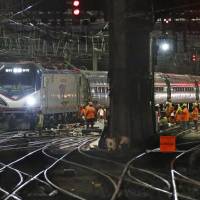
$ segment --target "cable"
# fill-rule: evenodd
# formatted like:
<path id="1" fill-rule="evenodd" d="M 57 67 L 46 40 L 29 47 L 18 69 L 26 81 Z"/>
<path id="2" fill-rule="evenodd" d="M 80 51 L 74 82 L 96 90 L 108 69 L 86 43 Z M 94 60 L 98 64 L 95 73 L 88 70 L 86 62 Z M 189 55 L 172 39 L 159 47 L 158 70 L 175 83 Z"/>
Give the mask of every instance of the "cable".
<path id="1" fill-rule="evenodd" d="M 19 11 L 11 16 L 10 18 L 12 18 L 20 14 L 29 10 L 38 5 L 44 1 L 46 0 L 41 0 L 31 5 L 20 11 Z"/>

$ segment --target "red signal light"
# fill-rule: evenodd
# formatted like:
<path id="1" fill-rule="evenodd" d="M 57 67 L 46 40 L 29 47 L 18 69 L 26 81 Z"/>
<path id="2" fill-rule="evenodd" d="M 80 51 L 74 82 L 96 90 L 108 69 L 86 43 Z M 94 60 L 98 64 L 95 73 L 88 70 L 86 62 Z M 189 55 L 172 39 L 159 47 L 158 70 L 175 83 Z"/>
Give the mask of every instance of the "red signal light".
<path id="1" fill-rule="evenodd" d="M 73 9 L 73 14 L 76 15 L 76 16 L 80 14 L 80 10 L 79 9 L 75 9 L 74 11 Z"/>
<path id="2" fill-rule="evenodd" d="M 80 5 L 80 2 L 78 0 L 74 0 L 76 1 L 73 1 L 73 6 L 75 6 L 76 7 Z"/>
<path id="3" fill-rule="evenodd" d="M 192 61 L 196 62 L 194 61 L 198 60 L 196 59 L 196 55 L 194 53 L 192 56 Z"/>
<path id="4" fill-rule="evenodd" d="M 73 0 L 72 3 L 72 12 L 73 16 L 74 16 L 78 17 L 80 14 L 80 1 L 78 0 Z"/>

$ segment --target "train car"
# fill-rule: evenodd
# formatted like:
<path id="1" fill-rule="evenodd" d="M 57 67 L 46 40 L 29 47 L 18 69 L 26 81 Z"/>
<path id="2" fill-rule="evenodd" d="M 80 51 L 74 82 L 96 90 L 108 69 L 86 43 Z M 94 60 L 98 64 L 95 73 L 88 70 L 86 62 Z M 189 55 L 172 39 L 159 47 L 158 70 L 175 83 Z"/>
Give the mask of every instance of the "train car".
<path id="1" fill-rule="evenodd" d="M 165 78 L 169 81 L 170 85 L 170 90 L 171 94 L 170 98 L 172 102 L 176 103 L 180 103 L 184 102 L 191 103 L 195 102 L 197 100 L 196 87 L 195 79 L 191 78 L 193 77 L 188 75 L 170 74 L 164 74 Z"/>
<path id="2" fill-rule="evenodd" d="M 195 76 L 193 75 L 189 77 L 195 82 L 195 83 L 196 88 L 195 86 L 196 93 L 196 100 L 199 101 L 200 97 L 200 76 Z"/>
<path id="3" fill-rule="evenodd" d="M 154 88 L 155 103 L 162 104 L 169 100 L 173 102 L 174 103 L 184 103 L 182 102 L 189 103 L 193 103 L 199 100 L 200 95 L 199 97 L 200 78 L 199 76 L 187 75 L 174 74 L 160 73 L 155 73 Z"/>
<path id="4" fill-rule="evenodd" d="M 155 100 L 155 104 L 163 104 L 161 103 L 166 102 L 169 97 L 168 96 L 168 92 L 167 94 L 168 88 L 168 84 L 167 86 L 166 80 L 162 75 L 161 73 L 155 73 L 154 78 L 155 79 L 154 82 L 154 92 Z"/>
<path id="5" fill-rule="evenodd" d="M 173 74 L 156 72 L 154 75 L 154 90 L 155 104 L 164 104 L 169 100 L 170 100 L 174 103 L 193 103 L 199 100 L 200 96 L 200 78 L 199 76 L 187 75 Z M 100 103 L 104 105 L 109 106 L 109 85 L 107 77 L 108 73 L 104 71 L 104 72 L 85 71 L 84 73 L 86 76 L 89 82 L 92 99 L 94 101 L 100 102 Z"/>
<path id="6" fill-rule="evenodd" d="M 82 72 L 86 77 L 87 81 L 88 80 L 90 91 L 91 99 L 92 101 L 102 105 L 106 107 L 109 107 L 109 89 L 108 76 L 108 72 L 106 71 L 82 71 Z"/>
<path id="7" fill-rule="evenodd" d="M 173 102 L 174 103 L 193 103 L 199 100 L 200 96 L 200 76 L 187 75 L 163 73 L 157 71 L 154 75 L 154 90 L 155 104 L 164 104 L 169 100 Z M 105 105 L 109 108 L 109 87 L 108 78 L 107 80 L 108 73 L 105 71 L 101 72 L 87 71 L 83 71 L 86 76 L 89 82 L 91 95 L 93 101 L 96 101 L 103 105 Z"/>
<path id="8" fill-rule="evenodd" d="M 78 71 L 62 70 L 50 70 L 44 69 L 41 65 L 27 62 L 23 63 L 0 63 L 0 106 L 1 110 L 0 115 L 0 119 L 4 118 L 9 121 L 11 116 L 12 116 L 11 120 L 15 119 L 18 120 L 22 118 L 26 120 L 33 117 L 40 109 L 45 115 L 45 119 L 49 120 L 48 119 L 53 116 L 55 120 L 62 115 L 65 119 L 70 118 L 74 114 L 78 113 L 80 104 L 84 104 L 88 101 L 89 97 L 88 81 L 82 73 Z"/>

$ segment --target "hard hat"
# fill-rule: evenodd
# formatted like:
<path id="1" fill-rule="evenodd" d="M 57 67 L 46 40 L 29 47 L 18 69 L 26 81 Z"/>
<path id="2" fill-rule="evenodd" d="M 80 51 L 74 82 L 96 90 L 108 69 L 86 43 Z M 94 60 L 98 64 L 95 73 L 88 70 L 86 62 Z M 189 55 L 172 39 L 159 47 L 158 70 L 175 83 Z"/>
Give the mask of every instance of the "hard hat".
<path id="1" fill-rule="evenodd" d="M 193 103 L 193 107 L 195 107 L 199 105 L 197 103 Z"/>
<path id="2" fill-rule="evenodd" d="M 187 107 L 187 104 L 185 103 L 184 102 L 183 107 Z"/>
<path id="3" fill-rule="evenodd" d="M 90 100 L 89 105 L 93 105 L 93 104 Z"/>

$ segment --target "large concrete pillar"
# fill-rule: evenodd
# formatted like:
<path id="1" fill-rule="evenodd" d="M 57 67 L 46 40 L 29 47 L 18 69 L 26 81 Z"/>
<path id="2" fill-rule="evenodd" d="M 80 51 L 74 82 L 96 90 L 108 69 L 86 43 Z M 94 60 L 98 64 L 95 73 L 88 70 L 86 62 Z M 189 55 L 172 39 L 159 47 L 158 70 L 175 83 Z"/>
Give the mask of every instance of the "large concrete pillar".
<path id="1" fill-rule="evenodd" d="M 132 0 L 136 5 L 135 10 L 130 15 L 127 13 L 128 7 L 127 1 L 121 0 L 110 0 L 110 67 L 109 74 L 111 91 L 110 96 L 110 101 L 111 105 L 110 112 L 110 134 L 112 138 L 116 139 L 120 142 L 121 138 L 124 140 L 129 139 L 131 146 L 136 148 L 143 149 L 147 144 L 150 138 L 154 135 L 153 131 L 152 108 L 151 104 L 152 102 L 152 77 L 150 73 L 149 60 L 149 36 L 151 29 L 151 19 L 147 17 L 143 11 L 138 12 L 137 7 L 137 3 L 142 1 L 140 0 Z"/>

